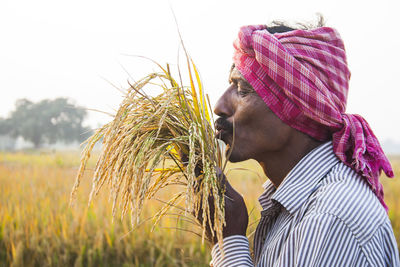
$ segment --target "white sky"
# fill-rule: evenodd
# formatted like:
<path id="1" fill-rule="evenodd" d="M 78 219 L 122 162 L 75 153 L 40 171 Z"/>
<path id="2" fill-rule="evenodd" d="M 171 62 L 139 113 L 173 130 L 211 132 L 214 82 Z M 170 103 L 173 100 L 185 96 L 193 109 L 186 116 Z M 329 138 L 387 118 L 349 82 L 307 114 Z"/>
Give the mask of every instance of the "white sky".
<path id="1" fill-rule="evenodd" d="M 0 116 L 5 117 L 14 107 L 15 99 L 26 98 L 36 101 L 46 98 L 70 97 L 80 105 L 109 112 L 118 107 L 122 95 L 103 79 L 125 88 L 128 77 L 121 64 L 136 80 L 156 68 L 142 59 L 124 56 L 128 54 L 148 56 L 160 62 L 176 63 L 179 45 L 177 32 L 170 6 L 174 9 L 186 47 L 199 68 L 207 91 L 214 104 L 226 87 L 233 49 L 232 44 L 240 26 L 250 24 L 264 24 L 276 19 L 295 21 L 314 20 L 317 12 L 323 13 L 328 25 L 337 28 L 345 42 L 350 69 L 352 73 L 347 112 L 357 113 L 365 117 L 380 140 L 391 139 L 400 143 L 400 86 L 398 80 L 400 76 L 400 24 L 399 20 L 400 0 L 365 1 L 279 0 L 205 1 L 192 0 L 102 1 L 72 0 L 68 1 L 48 0 L 0 0 Z M 91 112 L 88 123 L 93 126 L 108 121 L 107 117 Z"/>

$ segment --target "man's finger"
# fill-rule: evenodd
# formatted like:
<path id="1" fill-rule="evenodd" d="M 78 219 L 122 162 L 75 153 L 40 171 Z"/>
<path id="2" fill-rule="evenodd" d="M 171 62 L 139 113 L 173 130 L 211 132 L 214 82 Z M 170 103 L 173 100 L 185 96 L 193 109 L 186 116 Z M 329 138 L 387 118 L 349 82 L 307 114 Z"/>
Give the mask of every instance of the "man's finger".
<path id="1" fill-rule="evenodd" d="M 227 178 L 223 173 L 221 169 L 217 167 L 216 169 L 217 177 L 218 181 L 221 186 L 225 186 L 226 192 L 229 197 L 229 193 L 233 193 L 234 191 L 236 194 L 236 190 L 232 187 Z"/>

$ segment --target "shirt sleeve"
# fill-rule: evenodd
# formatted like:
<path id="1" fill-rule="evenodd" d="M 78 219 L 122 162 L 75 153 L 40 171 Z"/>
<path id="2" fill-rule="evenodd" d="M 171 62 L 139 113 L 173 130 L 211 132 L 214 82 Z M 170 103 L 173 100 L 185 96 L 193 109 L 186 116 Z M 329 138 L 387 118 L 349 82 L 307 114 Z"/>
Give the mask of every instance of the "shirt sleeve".
<path id="1" fill-rule="evenodd" d="M 363 253 L 359 243 L 345 223 L 335 216 L 330 214 L 314 214 L 303 219 L 301 223 L 295 227 L 293 232 L 289 236 L 283 247 L 282 251 L 278 260 L 274 266 L 340 266 L 369 266 L 367 259 Z"/>
<path id="2" fill-rule="evenodd" d="M 224 256 L 221 252 L 218 244 L 214 245 L 211 253 L 212 255 L 212 261 L 210 262 L 210 266 L 217 267 L 223 267 L 228 266 L 232 267 L 241 266 L 254 266 L 253 262 L 250 255 L 249 244 L 247 237 L 240 235 L 233 235 L 223 239 L 223 246 Z"/>

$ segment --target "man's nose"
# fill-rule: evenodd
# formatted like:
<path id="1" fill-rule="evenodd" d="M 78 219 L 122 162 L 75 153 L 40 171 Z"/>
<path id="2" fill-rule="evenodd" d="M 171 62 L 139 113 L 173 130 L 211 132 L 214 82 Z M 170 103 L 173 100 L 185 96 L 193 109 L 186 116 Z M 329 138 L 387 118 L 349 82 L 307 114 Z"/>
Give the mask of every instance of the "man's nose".
<path id="1" fill-rule="evenodd" d="M 228 92 L 225 92 L 224 95 L 221 96 L 217 102 L 214 108 L 214 113 L 219 116 L 222 117 L 230 117 L 233 113 L 232 105 L 229 100 Z"/>

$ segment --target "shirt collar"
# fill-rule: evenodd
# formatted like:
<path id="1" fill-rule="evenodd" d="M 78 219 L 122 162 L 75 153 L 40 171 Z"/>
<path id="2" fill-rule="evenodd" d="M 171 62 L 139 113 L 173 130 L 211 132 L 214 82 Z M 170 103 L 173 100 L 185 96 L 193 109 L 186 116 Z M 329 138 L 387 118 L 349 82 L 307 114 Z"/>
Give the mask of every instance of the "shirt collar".
<path id="1" fill-rule="evenodd" d="M 317 147 L 300 160 L 284 179 L 278 188 L 274 187 L 269 179 L 263 186 L 265 190 L 263 194 L 260 196 L 259 201 L 264 211 L 275 205 L 275 202 L 279 202 L 283 206 L 291 213 L 293 213 L 302 206 L 309 196 L 318 188 L 318 184 L 322 179 L 331 169 L 335 165 L 340 161 L 333 152 L 332 142 L 330 141 Z"/>

